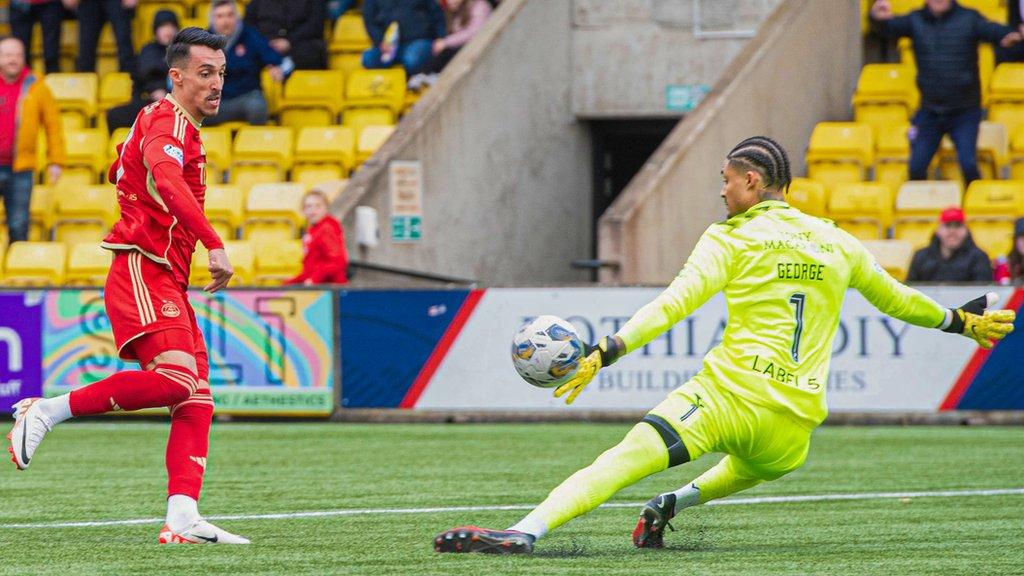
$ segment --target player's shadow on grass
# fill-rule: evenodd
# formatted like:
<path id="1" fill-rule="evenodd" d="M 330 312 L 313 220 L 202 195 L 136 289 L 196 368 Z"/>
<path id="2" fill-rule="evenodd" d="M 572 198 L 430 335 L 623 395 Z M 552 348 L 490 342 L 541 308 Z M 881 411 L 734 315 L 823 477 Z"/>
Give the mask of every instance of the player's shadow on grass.
<path id="1" fill-rule="evenodd" d="M 681 554 L 704 553 L 721 550 L 720 548 L 701 542 L 670 544 L 664 548 L 656 550 L 644 550 L 632 548 L 628 549 L 611 549 L 596 545 L 588 545 L 574 540 L 568 545 L 559 545 L 536 550 L 532 553 L 532 557 L 549 558 L 579 558 L 622 557 L 625 553 L 648 554 L 663 554 L 668 555 Z"/>

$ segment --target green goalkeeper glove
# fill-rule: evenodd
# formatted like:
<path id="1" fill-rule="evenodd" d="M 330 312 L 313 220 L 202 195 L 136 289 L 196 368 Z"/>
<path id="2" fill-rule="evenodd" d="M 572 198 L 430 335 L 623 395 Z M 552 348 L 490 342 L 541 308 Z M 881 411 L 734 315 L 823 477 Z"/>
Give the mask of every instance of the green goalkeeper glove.
<path id="1" fill-rule="evenodd" d="M 956 309 L 950 309 L 951 317 L 947 326 L 941 328 L 945 332 L 961 334 L 976 341 L 982 348 L 989 349 L 993 347 L 993 340 L 1001 340 L 1007 334 L 1013 331 L 1016 316 L 1013 310 L 986 310 L 998 301 L 998 297 L 993 291 L 973 300 Z"/>
<path id="2" fill-rule="evenodd" d="M 611 365 L 620 357 L 626 353 L 626 347 L 621 338 L 614 336 L 606 336 L 600 339 L 596 346 L 586 346 L 583 359 L 579 362 L 575 375 L 564 384 L 555 389 L 554 396 L 558 398 L 571 391 L 565 401 L 567 405 L 572 403 L 593 378 L 600 368 Z"/>

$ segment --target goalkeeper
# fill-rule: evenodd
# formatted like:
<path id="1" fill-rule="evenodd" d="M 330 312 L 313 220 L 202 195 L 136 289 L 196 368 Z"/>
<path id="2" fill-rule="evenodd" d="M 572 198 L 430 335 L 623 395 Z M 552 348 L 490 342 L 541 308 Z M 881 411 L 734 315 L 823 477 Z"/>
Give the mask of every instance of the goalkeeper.
<path id="1" fill-rule="evenodd" d="M 438 552 L 531 552 L 536 539 L 605 502 L 619 490 L 647 476 L 693 460 L 710 451 L 727 454 L 716 466 L 677 490 L 654 497 L 644 507 L 632 536 L 636 547 L 662 547 L 664 527 L 678 511 L 741 491 L 799 469 L 808 455 L 811 433 L 827 416 L 825 393 L 832 347 L 847 287 L 857 288 L 879 311 L 914 325 L 965 335 L 986 349 L 1012 331 L 1015 314 L 1010 310 L 985 311 L 996 300 L 993 293 L 954 309 L 945 309 L 923 294 L 896 281 L 881 268 L 858 240 L 826 220 L 803 214 L 783 201 L 791 179 L 789 159 L 780 145 L 768 137 L 752 137 L 738 144 L 723 161 L 721 195 L 728 209 L 728 219 L 708 227 L 677 277 L 659 296 L 639 310 L 616 334 L 602 338 L 581 362 L 574 378 L 554 392 L 571 404 L 599 370 L 656 338 L 722 290 L 726 297 L 729 322 L 721 343 L 706 355 L 701 372 L 674 391 L 630 430 L 622 441 L 556 487 L 542 503 L 507 531 L 466 526 L 443 532 L 434 539 Z"/>

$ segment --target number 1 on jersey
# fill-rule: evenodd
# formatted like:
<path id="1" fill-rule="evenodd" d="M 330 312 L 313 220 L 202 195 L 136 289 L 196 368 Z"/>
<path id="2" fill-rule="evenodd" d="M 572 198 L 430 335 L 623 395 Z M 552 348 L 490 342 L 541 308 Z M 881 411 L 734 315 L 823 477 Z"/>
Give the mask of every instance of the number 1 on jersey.
<path id="1" fill-rule="evenodd" d="M 791 356 L 794 362 L 799 362 L 799 348 L 803 325 L 803 319 L 806 296 L 804 293 L 795 293 L 789 298 L 789 303 L 794 305 L 796 322 L 791 350 Z"/>

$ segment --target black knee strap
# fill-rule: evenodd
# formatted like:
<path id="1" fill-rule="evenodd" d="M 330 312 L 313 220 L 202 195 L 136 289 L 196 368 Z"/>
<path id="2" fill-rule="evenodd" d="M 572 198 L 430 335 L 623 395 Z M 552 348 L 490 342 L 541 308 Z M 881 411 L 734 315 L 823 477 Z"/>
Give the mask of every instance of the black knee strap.
<path id="1" fill-rule="evenodd" d="M 664 418 L 651 414 L 647 414 L 641 421 L 651 425 L 658 432 L 666 446 L 669 454 L 669 467 L 675 466 L 689 462 L 690 458 L 689 452 L 683 443 L 679 435 L 675 430 Z"/>

